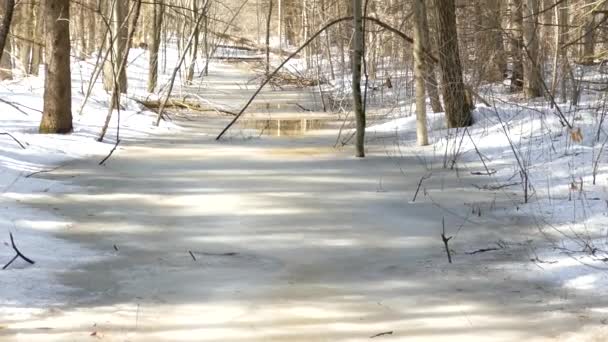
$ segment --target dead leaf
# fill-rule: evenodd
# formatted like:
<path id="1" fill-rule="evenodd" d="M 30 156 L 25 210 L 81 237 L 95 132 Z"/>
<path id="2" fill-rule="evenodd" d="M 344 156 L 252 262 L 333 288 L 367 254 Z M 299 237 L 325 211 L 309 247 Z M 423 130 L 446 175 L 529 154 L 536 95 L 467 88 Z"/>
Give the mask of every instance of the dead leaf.
<path id="1" fill-rule="evenodd" d="M 583 137 L 580 126 L 576 129 L 572 129 L 570 133 L 572 141 L 576 143 L 582 143 L 583 139 Z"/>

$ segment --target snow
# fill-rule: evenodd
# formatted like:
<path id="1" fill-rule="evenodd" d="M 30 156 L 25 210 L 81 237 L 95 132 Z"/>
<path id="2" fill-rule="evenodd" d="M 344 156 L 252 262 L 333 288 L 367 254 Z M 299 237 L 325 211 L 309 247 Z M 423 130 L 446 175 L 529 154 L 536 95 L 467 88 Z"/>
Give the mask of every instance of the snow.
<path id="1" fill-rule="evenodd" d="M 0 275 L 0 316 L 4 321 L 20 320 L 39 311 L 44 307 L 62 303 L 70 288 L 57 282 L 54 275 L 76 267 L 80 264 L 103 258 L 103 255 L 54 236 L 73 228 L 74 223 L 54 213 L 53 204 L 39 208 L 33 208 L 20 204 L 22 200 L 44 193 L 59 193 L 76 190 L 72 184 L 37 177 L 35 173 L 69 166 L 75 160 L 85 158 L 99 160 L 109 153 L 116 141 L 116 128 L 118 116 L 114 113 L 106 138 L 103 142 L 96 141 L 107 113 L 108 96 L 98 81 L 81 116 L 78 111 L 84 99 L 83 91 L 93 71 L 94 59 L 84 61 L 74 60 L 72 71 L 74 132 L 68 135 L 37 135 L 43 104 L 43 77 L 29 77 L 0 83 L 0 98 L 13 104 L 0 103 L 0 132 L 9 133 L 22 144 L 24 149 L 8 135 L 0 135 L 0 263 L 5 264 L 15 254 L 10 244 L 9 231 L 14 234 L 16 244 L 23 253 L 35 261 L 36 265 L 30 265 L 19 259 Z M 163 121 L 160 127 L 152 126 L 154 115 L 144 110 L 133 101 L 124 99 L 120 119 L 120 139 L 125 142 L 142 139 L 151 134 L 161 134 L 178 131 L 179 127 Z M 134 91 L 128 94 L 129 98 L 142 93 L 142 82 L 147 59 L 142 57 L 143 52 L 136 50 L 131 53 L 129 83 Z M 115 152 L 120 153 L 121 147 Z"/>

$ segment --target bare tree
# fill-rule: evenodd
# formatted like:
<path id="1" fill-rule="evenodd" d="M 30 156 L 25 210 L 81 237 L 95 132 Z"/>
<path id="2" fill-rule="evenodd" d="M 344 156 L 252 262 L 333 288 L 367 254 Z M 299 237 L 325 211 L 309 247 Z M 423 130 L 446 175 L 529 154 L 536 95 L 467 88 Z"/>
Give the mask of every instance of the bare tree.
<path id="1" fill-rule="evenodd" d="M 472 118 L 463 80 L 461 63 L 459 54 L 457 29 L 456 24 L 456 11 L 455 0 L 435 0 L 435 7 L 437 19 L 437 26 L 439 46 L 439 63 L 441 68 L 442 80 L 443 97 L 447 121 L 449 128 L 464 127 L 472 124 Z"/>
<path id="2" fill-rule="evenodd" d="M 526 19 L 523 26 L 524 32 L 524 64 L 524 93 L 527 98 L 533 98 L 542 96 L 542 82 L 541 65 L 539 49 L 540 49 L 538 20 L 539 4 L 539 0 L 524 0 L 523 15 Z"/>
<path id="3" fill-rule="evenodd" d="M 362 158 L 365 157 L 365 150 L 364 148 L 365 142 L 366 114 L 363 106 L 361 90 L 362 65 L 362 61 L 364 54 L 364 42 L 362 6 L 362 0 L 353 0 L 353 8 L 354 40 L 354 48 L 352 56 L 352 81 L 353 103 L 354 112 L 356 120 L 356 157 Z"/>
<path id="4" fill-rule="evenodd" d="M 40 133 L 70 133 L 73 129 L 72 123 L 71 100 L 70 44 L 70 31 L 69 0 L 45 1 L 45 12 L 46 16 L 45 25 L 46 60 L 45 77 L 44 106 L 42 119 L 39 129 Z"/>
<path id="5" fill-rule="evenodd" d="M 424 44 L 423 43 L 425 26 L 423 22 L 426 17 L 426 13 L 424 0 L 414 0 L 414 34 L 414 52 L 415 74 L 416 100 L 417 132 L 417 139 L 418 145 L 423 146 L 428 145 L 428 135 L 426 111 L 425 77 L 426 73 Z"/>

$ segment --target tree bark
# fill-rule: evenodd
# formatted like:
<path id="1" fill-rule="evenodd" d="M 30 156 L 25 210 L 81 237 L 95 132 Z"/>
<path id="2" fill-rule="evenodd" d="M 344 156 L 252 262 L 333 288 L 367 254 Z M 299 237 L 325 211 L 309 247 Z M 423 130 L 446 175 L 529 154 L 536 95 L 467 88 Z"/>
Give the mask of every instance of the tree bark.
<path id="1" fill-rule="evenodd" d="M 356 120 L 356 157 L 362 158 L 365 157 L 365 152 L 364 148 L 365 142 L 365 136 L 366 120 L 365 111 L 363 107 L 361 89 L 362 61 L 364 54 L 364 39 L 362 13 L 362 4 L 361 0 L 353 0 L 353 8 L 354 40 L 354 45 L 352 65 L 352 81 L 353 103 L 354 112 Z"/>
<path id="2" fill-rule="evenodd" d="M 149 70 L 147 88 L 147 92 L 154 93 L 157 86 L 159 65 L 159 53 L 161 41 L 161 33 L 163 21 L 163 4 L 162 0 L 157 0 L 156 3 L 151 5 L 153 13 L 151 23 L 152 27 L 151 32 L 151 38 L 149 46 Z"/>
<path id="3" fill-rule="evenodd" d="M 424 57 L 423 62 L 423 74 L 426 84 L 426 89 L 431 107 L 434 113 L 438 113 L 443 111 L 439 93 L 438 82 L 436 76 L 436 63 L 428 58 Z M 420 15 L 420 39 L 422 46 L 422 51 L 432 52 L 431 39 L 429 30 L 428 11 L 425 1 L 415 0 L 421 11 Z"/>
<path id="4" fill-rule="evenodd" d="M 414 18 L 414 27 L 413 31 L 414 47 L 414 64 L 416 96 L 416 108 L 417 130 L 417 142 L 419 146 L 424 146 L 428 145 L 428 134 L 426 112 L 425 78 L 426 74 L 424 47 L 424 22 L 426 18 L 426 13 L 424 0 L 414 0 L 413 6 Z"/>
<path id="5" fill-rule="evenodd" d="M 461 63 L 459 54 L 457 29 L 456 24 L 456 11 L 455 0 L 435 0 L 435 7 L 437 19 L 437 23 L 439 47 L 439 61 L 442 77 L 442 81 L 443 97 L 447 121 L 449 128 L 464 127 L 468 126 L 472 124 L 472 118 L 463 80 Z"/>
<path id="6" fill-rule="evenodd" d="M 41 45 L 37 44 L 37 42 L 41 42 L 43 40 L 44 32 L 44 23 L 45 19 L 44 12 L 44 3 L 49 0 L 39 0 L 37 5 L 35 23 L 34 35 L 34 39 L 36 43 L 32 44 L 31 61 L 29 73 L 32 75 L 38 76 L 39 74 L 40 65 L 42 62 L 42 55 L 43 49 Z"/>
<path id="7" fill-rule="evenodd" d="M 39 129 L 40 133 L 70 133 L 73 129 L 72 123 L 71 100 L 70 42 L 69 25 L 70 21 L 69 10 L 69 0 L 54 0 L 45 2 L 46 26 L 45 42 L 46 48 L 46 57 L 44 103 L 43 114 Z"/>
<path id="8" fill-rule="evenodd" d="M 3 9 L 2 16 L 3 14 L 2 26 L 0 29 L 0 59 L 4 54 L 4 52 L 9 33 L 12 22 L 14 11 L 15 4 L 15 0 L 2 0 L 3 5 Z"/>
<path id="9" fill-rule="evenodd" d="M 108 36 L 108 47 L 113 52 L 105 63 L 104 68 L 104 89 L 109 92 L 113 90 L 114 86 L 114 78 L 118 77 L 119 91 L 123 94 L 127 92 L 127 85 L 126 68 L 120 71 L 118 65 L 126 53 L 128 31 L 129 25 L 126 18 L 128 1 L 120 0 L 108 0 L 109 13 L 111 13 L 112 34 Z"/>
<path id="10" fill-rule="evenodd" d="M 543 91 L 540 56 L 539 51 L 540 46 L 539 42 L 538 25 L 539 0 L 524 0 L 523 15 L 526 19 L 524 23 L 524 83 L 524 93 L 526 98 L 533 98 L 542 96 Z"/>
<path id="11" fill-rule="evenodd" d="M 509 10 L 509 52 L 512 62 L 511 82 L 510 87 L 512 92 L 517 92 L 522 90 L 523 86 L 523 63 L 522 59 L 523 37 L 523 31 L 522 0 L 508 0 Z"/>

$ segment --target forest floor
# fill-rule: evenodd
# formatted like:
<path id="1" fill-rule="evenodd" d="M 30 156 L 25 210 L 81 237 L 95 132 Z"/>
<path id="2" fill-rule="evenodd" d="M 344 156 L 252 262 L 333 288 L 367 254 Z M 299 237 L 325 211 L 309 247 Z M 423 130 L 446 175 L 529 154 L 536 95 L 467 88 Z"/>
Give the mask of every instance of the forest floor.
<path id="1" fill-rule="evenodd" d="M 334 148 L 337 129 L 313 130 L 301 136 L 281 137 L 257 136 L 255 132 L 236 128 L 221 142 L 213 140 L 230 117 L 189 113 L 172 117 L 181 129 L 127 140 L 104 166 L 98 166 L 99 158 L 83 157 L 55 170 L 30 177 L 46 185 L 33 188 L 13 186 L 2 195 L 3 206 L 12 200 L 34 212 L 31 218 L 16 217 L 10 221 L 35 226 L 18 228 L 21 233 L 34 236 L 42 227 L 50 230 L 53 239 L 21 244 L 23 251 L 41 262 L 31 267 L 23 263 L 6 272 L 16 280 L 1 284 L 0 341 L 80 341 L 90 339 L 109 341 L 354 341 L 373 339 L 392 341 L 599 341 L 607 339 L 608 303 L 596 287 L 566 286 L 551 274 L 561 273 L 553 255 L 538 255 L 535 251 L 550 248 L 532 215 L 514 208 L 515 190 L 480 191 L 477 187 L 494 184 L 492 180 L 468 172 L 434 169 L 430 178 L 428 161 L 437 157 L 433 147 L 395 146 L 395 136 L 389 130 L 371 129 L 367 159 L 355 159 L 351 147 Z M 242 103 L 252 91 L 245 85 L 251 76 L 238 67 L 216 66 L 199 93 L 222 104 Z M 47 278 L 27 276 L 31 269 L 44 269 L 46 254 L 54 265 Z M 454 262 L 449 265 L 441 234 L 444 228 Z M 267 92 L 261 100 L 271 103 L 282 100 L 279 92 Z M 58 221 L 70 223 L 60 227 L 47 227 Z M 52 252 L 45 250 L 45 242 L 54 247 Z M 0 255 L 12 255 L 8 246 Z"/>

